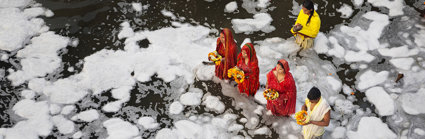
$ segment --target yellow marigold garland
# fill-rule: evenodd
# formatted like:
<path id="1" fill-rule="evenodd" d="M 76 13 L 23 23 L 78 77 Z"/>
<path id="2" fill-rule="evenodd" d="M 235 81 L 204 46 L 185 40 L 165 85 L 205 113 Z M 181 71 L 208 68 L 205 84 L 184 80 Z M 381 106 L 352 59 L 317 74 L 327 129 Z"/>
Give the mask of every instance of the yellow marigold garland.
<path id="1" fill-rule="evenodd" d="M 302 125 L 304 125 L 309 122 L 310 118 L 308 115 L 308 113 L 304 110 L 300 111 L 295 114 L 295 117 L 297 124 Z"/>
<path id="2" fill-rule="evenodd" d="M 209 60 L 214 62 L 216 65 L 220 65 L 222 58 L 222 56 L 217 53 L 219 52 L 216 51 L 214 51 L 208 54 Z"/>
<path id="3" fill-rule="evenodd" d="M 279 93 L 273 89 L 266 89 L 263 93 L 263 94 L 267 101 L 268 100 L 273 100 L 278 98 L 279 97 Z"/>
<path id="4" fill-rule="evenodd" d="M 235 81 L 239 84 L 243 82 L 245 80 L 245 76 L 243 71 L 237 67 L 236 66 L 228 70 L 228 77 L 233 77 Z"/>

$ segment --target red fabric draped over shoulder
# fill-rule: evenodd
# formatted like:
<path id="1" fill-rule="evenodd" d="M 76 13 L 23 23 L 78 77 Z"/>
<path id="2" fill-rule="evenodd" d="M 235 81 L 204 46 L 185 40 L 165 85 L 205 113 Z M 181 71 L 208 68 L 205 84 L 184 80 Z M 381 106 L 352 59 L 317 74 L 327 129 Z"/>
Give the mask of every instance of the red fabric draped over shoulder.
<path id="1" fill-rule="evenodd" d="M 224 34 L 225 38 L 225 44 L 222 44 L 219 37 L 217 40 L 217 43 L 216 50 L 224 59 L 221 63 L 221 64 L 217 66 L 216 64 L 215 68 L 215 74 L 218 78 L 223 79 L 229 79 L 229 76 L 228 78 L 227 73 L 228 69 L 232 68 L 237 65 L 236 64 L 237 49 L 235 41 L 234 41 L 232 33 L 230 29 L 226 28 L 225 28 L 220 32 Z"/>
<path id="2" fill-rule="evenodd" d="M 288 116 L 295 113 L 296 99 L 296 87 L 292 74 L 289 72 L 290 70 L 287 60 L 282 59 L 278 61 L 282 64 L 285 72 L 285 76 L 283 81 L 279 83 L 279 82 L 274 73 L 273 72 L 277 69 L 275 68 L 267 74 L 267 85 L 269 89 L 275 89 L 279 94 L 279 98 L 278 98 L 274 100 L 268 100 L 267 103 L 267 109 L 271 110 L 272 113 L 277 116 Z"/>
<path id="3" fill-rule="evenodd" d="M 253 44 L 249 43 L 248 43 L 243 46 L 241 50 L 246 52 L 249 60 L 248 59 L 248 64 L 245 63 L 245 60 L 242 55 L 242 52 L 238 55 L 238 59 L 237 66 L 238 67 L 243 70 L 246 78 L 244 82 L 238 84 L 239 91 L 248 95 L 255 95 L 256 92 L 259 88 L 259 71 L 258 62 L 255 49 L 254 48 Z"/>

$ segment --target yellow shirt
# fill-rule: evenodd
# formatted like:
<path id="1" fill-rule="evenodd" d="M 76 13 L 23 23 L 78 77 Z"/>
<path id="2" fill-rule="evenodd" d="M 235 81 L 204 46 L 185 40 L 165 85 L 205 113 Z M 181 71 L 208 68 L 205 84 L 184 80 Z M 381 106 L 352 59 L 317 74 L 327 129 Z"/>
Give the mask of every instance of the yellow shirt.
<path id="1" fill-rule="evenodd" d="M 298 23 L 302 25 L 304 27 L 297 33 L 299 33 L 303 34 L 312 38 L 315 38 L 317 35 L 319 31 L 321 22 L 319 15 L 314 11 L 313 16 L 312 16 L 308 25 L 306 25 L 307 21 L 308 21 L 309 15 L 305 14 L 302 9 L 299 13 L 298 17 L 294 25 L 298 24 Z M 292 27 L 290 31 L 294 34 L 295 37 L 296 33 L 297 32 L 293 32 L 293 28 Z M 301 35 L 303 39 L 305 38 L 303 37 L 305 36 Z"/>

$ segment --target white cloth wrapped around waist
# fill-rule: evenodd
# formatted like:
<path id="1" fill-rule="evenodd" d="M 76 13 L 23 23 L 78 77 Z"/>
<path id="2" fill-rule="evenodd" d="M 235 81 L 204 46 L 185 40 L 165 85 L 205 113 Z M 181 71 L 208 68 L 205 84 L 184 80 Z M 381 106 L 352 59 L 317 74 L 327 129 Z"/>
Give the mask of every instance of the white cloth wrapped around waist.
<path id="1" fill-rule="evenodd" d="M 306 98 L 305 104 L 307 108 L 307 112 L 310 117 L 310 121 L 322 121 L 326 113 L 331 109 L 329 105 L 326 100 L 321 97 L 317 104 L 314 107 L 312 111 L 311 110 L 311 103 L 308 98 L 307 100 Z M 324 131 L 324 127 L 323 126 L 319 126 L 312 124 L 307 124 L 309 125 L 304 125 L 303 128 L 302 132 L 303 132 L 304 139 L 309 139 L 313 137 L 314 136 L 319 136 L 323 135 Z"/>

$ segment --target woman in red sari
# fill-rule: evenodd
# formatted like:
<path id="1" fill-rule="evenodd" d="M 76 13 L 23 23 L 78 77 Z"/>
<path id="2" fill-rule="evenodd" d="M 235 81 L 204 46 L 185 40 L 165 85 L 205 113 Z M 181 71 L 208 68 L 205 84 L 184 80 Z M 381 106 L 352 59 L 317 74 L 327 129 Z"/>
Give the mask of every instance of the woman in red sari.
<path id="1" fill-rule="evenodd" d="M 233 36 L 231 30 L 227 28 L 225 28 L 221 31 L 220 36 L 217 40 L 216 52 L 223 57 L 221 58 L 223 58 L 220 64 L 215 66 L 215 76 L 216 76 L 221 79 L 230 79 L 227 75 L 228 70 L 233 67 L 236 66 L 236 62 L 237 50 L 236 44 L 233 38 Z"/>
<path id="2" fill-rule="evenodd" d="M 240 93 L 245 93 L 245 94 L 254 96 L 256 92 L 259 88 L 259 71 L 258 62 L 255 50 L 253 44 L 249 43 L 247 43 L 242 47 L 241 52 L 238 56 L 238 58 L 237 67 L 244 71 L 245 76 L 246 78 L 242 83 L 238 84 L 238 86 Z"/>
<path id="3" fill-rule="evenodd" d="M 278 98 L 274 100 L 268 100 L 267 103 L 267 109 L 271 111 L 273 115 L 280 116 L 288 116 L 295 113 L 296 97 L 296 88 L 294 80 L 291 73 L 289 71 L 290 69 L 287 61 L 283 59 L 282 59 L 278 61 L 278 63 L 274 69 L 267 74 L 267 84 L 266 88 L 268 89 L 272 89 L 276 90 L 279 94 Z"/>

